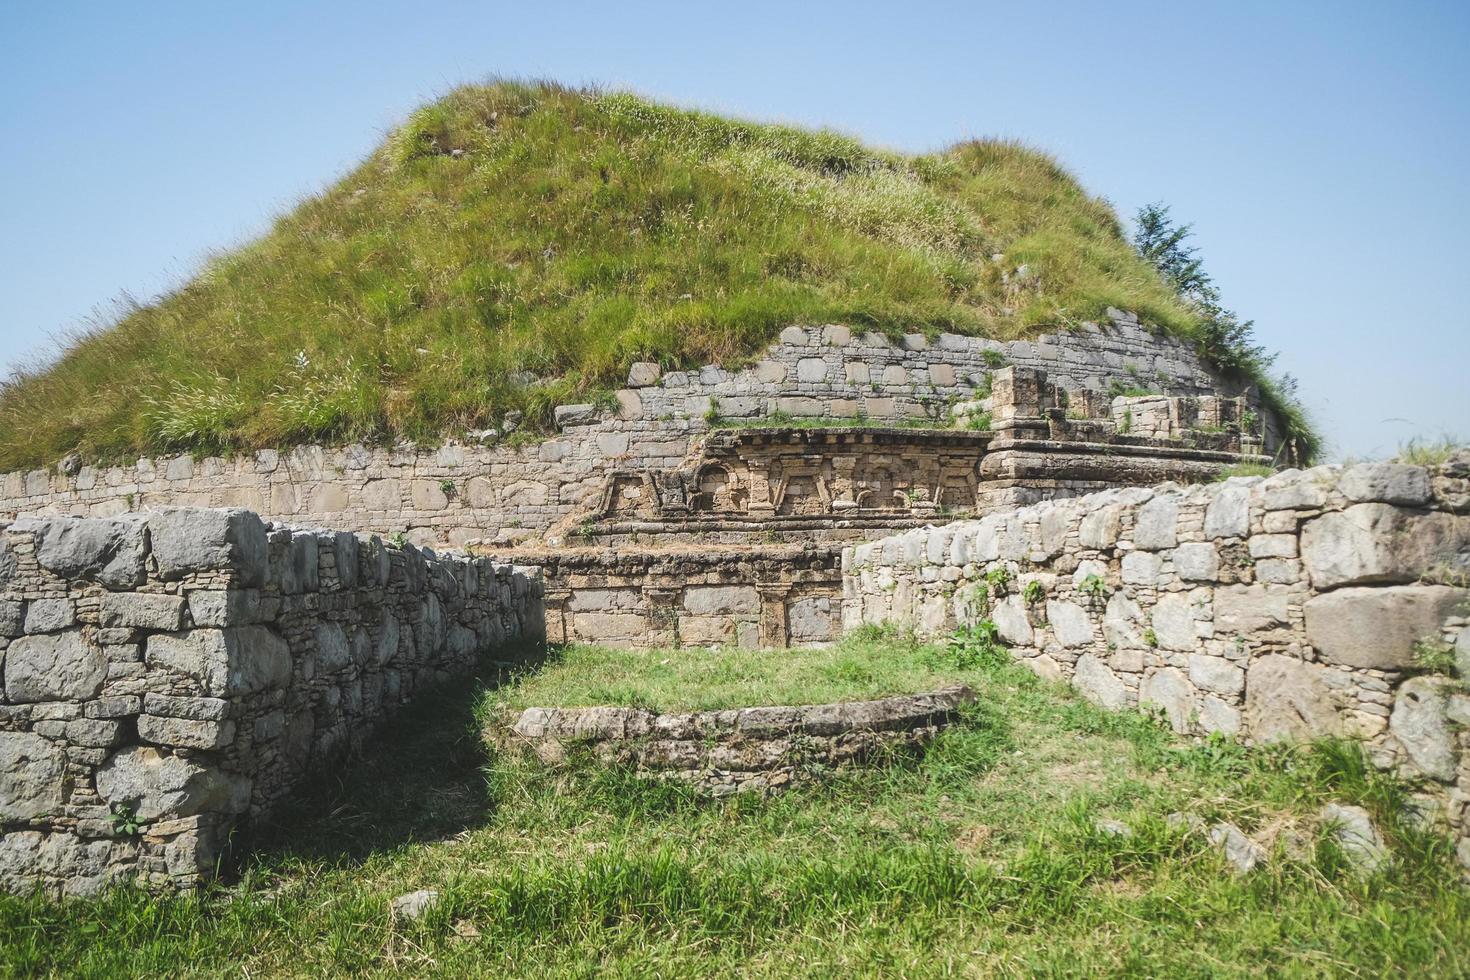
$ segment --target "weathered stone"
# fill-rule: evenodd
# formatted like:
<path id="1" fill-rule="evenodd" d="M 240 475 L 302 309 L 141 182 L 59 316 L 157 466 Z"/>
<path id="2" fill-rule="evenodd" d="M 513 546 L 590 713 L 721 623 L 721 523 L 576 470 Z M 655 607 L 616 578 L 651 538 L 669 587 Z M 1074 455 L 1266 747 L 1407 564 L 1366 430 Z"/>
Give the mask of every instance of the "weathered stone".
<path id="1" fill-rule="evenodd" d="M 8 700 L 15 703 L 83 699 L 95 696 L 100 691 L 107 672 L 107 660 L 101 648 L 92 644 L 79 631 L 61 634 L 24 636 L 14 641 L 6 652 L 4 660 L 5 689 Z"/>
<path id="2" fill-rule="evenodd" d="M 1116 710 L 1126 707 L 1128 703 L 1128 691 L 1119 677 L 1102 661 L 1090 653 L 1084 653 L 1077 661 L 1071 683 L 1083 696 L 1103 707 Z"/>
<path id="3" fill-rule="evenodd" d="M 238 810 L 242 799 L 241 787 L 220 771 L 148 746 L 134 746 L 119 750 L 98 769 L 96 779 L 98 794 L 110 805 L 128 807 L 139 820 L 150 821 L 163 817 L 174 818 L 206 812 L 230 812 Z"/>
<path id="4" fill-rule="evenodd" d="M 1290 624 L 1290 595 L 1284 591 L 1273 590 L 1261 585 L 1222 587 L 1214 591 L 1214 622 L 1217 633 L 1232 636 L 1254 636 Z"/>
<path id="5" fill-rule="evenodd" d="M 1178 577 L 1186 581 L 1216 581 L 1219 576 L 1219 554 L 1215 546 L 1208 543 L 1197 542 L 1178 545 L 1173 554 L 1174 569 Z"/>
<path id="6" fill-rule="evenodd" d="M 1128 584 L 1152 587 L 1158 584 L 1162 571 L 1162 560 L 1157 554 L 1135 551 L 1126 554 L 1121 561 L 1121 574 L 1123 582 Z"/>
<path id="7" fill-rule="evenodd" d="M 146 523 L 140 518 L 94 518 L 57 517 L 17 523 L 16 530 L 28 527 L 36 531 L 37 539 L 36 558 L 41 567 L 62 578 L 94 580 L 109 588 L 124 589 L 143 584 L 148 547 Z"/>
<path id="8" fill-rule="evenodd" d="M 264 626 L 246 626 L 221 629 L 197 629 L 178 634 L 159 634 L 148 637 L 145 655 L 148 666 L 167 668 L 199 681 L 201 695 L 231 697 L 282 685 L 290 675 L 291 659 L 286 642 Z"/>
<path id="9" fill-rule="evenodd" d="M 1219 847 L 1224 857 L 1236 873 L 1246 874 L 1267 860 L 1268 855 L 1265 849 L 1245 835 L 1238 827 L 1230 823 L 1218 823 L 1211 828 L 1208 835 L 1211 843 Z"/>
<path id="10" fill-rule="evenodd" d="M 269 553 L 264 526 L 256 514 L 243 510 L 210 510 L 179 508 L 166 508 L 149 514 L 148 524 L 153 556 L 160 577 L 166 580 L 178 579 L 195 572 L 215 570 L 232 570 L 243 585 L 259 585 L 264 584 L 269 568 Z"/>
<path id="11" fill-rule="evenodd" d="M 1034 634 L 1028 618 L 1025 606 L 1020 596 L 1011 595 L 996 603 L 992 610 L 992 619 L 1001 638 L 1007 643 L 1013 646 L 1030 646 L 1034 639 Z"/>
<path id="12" fill-rule="evenodd" d="M 12 637 L 17 636 L 23 631 L 23 604 L 18 600 L 0 599 L 0 637 Z"/>
<path id="13" fill-rule="evenodd" d="M 1268 655 L 1255 660 L 1247 670 L 1245 720 L 1254 739 L 1261 742 L 1285 740 L 1306 740 L 1340 734 L 1342 722 L 1321 666 L 1281 655 Z"/>
<path id="14" fill-rule="evenodd" d="M 410 922 L 417 921 L 439 902 L 440 894 L 437 890 L 424 889 L 397 896 L 389 902 L 390 917 L 397 922 Z"/>
<path id="15" fill-rule="evenodd" d="M 1167 593 L 1159 597 L 1153 609 L 1151 622 L 1158 645 L 1166 649 L 1180 651 L 1192 651 L 1199 645 L 1199 639 L 1195 625 L 1196 611 L 1188 595 L 1183 593 Z"/>
<path id="16" fill-rule="evenodd" d="M 1079 542 L 1083 548 L 1098 550 L 1112 549 L 1116 543 L 1121 530 L 1121 508 L 1117 506 L 1106 506 L 1085 515 L 1080 522 L 1079 533 Z"/>
<path id="17" fill-rule="evenodd" d="M 1191 732 L 1195 710 L 1194 689 L 1182 672 L 1172 666 L 1152 671 L 1146 674 L 1140 688 L 1139 701 L 1141 708 L 1155 707 L 1162 710 L 1174 731 L 1181 733 Z"/>
<path id="18" fill-rule="evenodd" d="M 1146 646 L 1142 621 L 1142 613 L 1137 603 L 1120 590 L 1109 597 L 1104 619 L 1104 636 L 1108 644 L 1114 648 L 1139 650 Z"/>
<path id="19" fill-rule="evenodd" d="M 1138 512 L 1133 537 L 1134 547 L 1146 551 L 1160 551 L 1175 547 L 1177 540 L 1177 528 L 1179 509 L 1179 497 L 1172 494 L 1160 494 L 1143 505 Z"/>
<path id="20" fill-rule="evenodd" d="M 1387 463 L 1368 463 L 1350 466 L 1344 469 L 1338 479 L 1338 487 L 1348 499 L 1357 502 L 1377 502 L 1415 507 L 1428 503 L 1432 494 L 1428 471 L 1421 466 Z"/>
<path id="21" fill-rule="evenodd" d="M 1454 735 L 1447 721 L 1447 694 L 1444 682 L 1432 677 L 1409 677 L 1398 689 L 1389 723 L 1390 731 L 1404 749 L 1413 767 L 1431 778 L 1444 782 L 1453 782 L 1458 768 L 1458 752 Z"/>
<path id="22" fill-rule="evenodd" d="M 1381 869 L 1389 861 L 1389 854 L 1384 840 L 1364 808 L 1357 806 L 1329 803 L 1321 810 L 1320 820 L 1330 828 L 1331 835 L 1342 853 L 1360 874 L 1371 874 Z"/>
<path id="23" fill-rule="evenodd" d="M 62 803 L 65 756 L 58 745 L 33 733 L 0 731 L 0 820 L 29 820 L 56 812 Z M 0 841 L 8 835 L 0 832 Z"/>
<path id="24" fill-rule="evenodd" d="M 630 367 L 627 382 L 629 388 L 647 387 L 656 384 L 661 375 L 661 367 L 655 362 L 634 362 Z"/>
<path id="25" fill-rule="evenodd" d="M 126 592 L 103 595 L 100 609 L 101 625 L 105 627 L 135 628 L 168 631 L 179 631 L 185 627 L 185 600 L 180 596 L 161 594 Z"/>
<path id="26" fill-rule="evenodd" d="M 1218 693 L 1232 695 L 1239 694 L 1245 688 L 1245 672 L 1241 667 L 1221 657 L 1199 654 L 1192 654 L 1189 659 L 1189 679 L 1199 688 Z"/>
<path id="27" fill-rule="evenodd" d="M 759 611 L 760 604 L 759 595 L 755 588 L 747 586 L 698 586 L 685 589 L 683 607 L 692 614 L 699 615 L 754 613 Z"/>
<path id="28" fill-rule="evenodd" d="M 1470 568 L 1470 523 L 1447 513 L 1420 514 L 1384 503 L 1364 503 L 1316 518 L 1303 526 L 1301 552 L 1313 586 L 1322 591 L 1344 585 L 1414 581 L 1427 571 L 1442 567 L 1452 570 Z"/>
<path id="29" fill-rule="evenodd" d="M 30 601 L 26 606 L 24 629 L 26 633 L 50 633 L 59 632 L 72 626 L 77 622 L 75 607 L 70 599 L 62 598 L 44 598 Z"/>
<path id="30" fill-rule="evenodd" d="M 1206 508 L 1204 531 L 1207 538 L 1245 537 L 1249 532 L 1250 486 L 1228 481 Z"/>
<path id="31" fill-rule="evenodd" d="M 1074 603 L 1050 599 L 1047 603 L 1047 619 L 1054 635 L 1059 643 L 1066 647 L 1081 647 L 1090 645 L 1094 640 L 1093 627 L 1086 611 Z"/>
<path id="32" fill-rule="evenodd" d="M 1447 587 L 1415 585 L 1386 587 L 1349 587 L 1313 597 L 1304 604 L 1306 637 L 1324 660 L 1350 667 L 1399 670 L 1414 666 L 1415 643 L 1438 637 L 1442 623 L 1470 596 L 1469 591 Z"/>
<path id="33" fill-rule="evenodd" d="M 554 422 L 558 429 L 571 425 L 585 425 L 595 423 L 598 417 L 596 406 L 584 403 L 567 405 L 558 405 L 553 409 Z"/>

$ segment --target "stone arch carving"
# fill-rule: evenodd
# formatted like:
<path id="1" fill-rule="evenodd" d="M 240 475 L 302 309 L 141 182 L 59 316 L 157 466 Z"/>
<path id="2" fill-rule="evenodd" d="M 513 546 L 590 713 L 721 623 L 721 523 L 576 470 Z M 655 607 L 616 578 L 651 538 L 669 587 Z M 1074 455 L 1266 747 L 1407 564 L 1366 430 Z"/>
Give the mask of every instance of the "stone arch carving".
<path id="1" fill-rule="evenodd" d="M 748 496 L 748 490 L 736 474 L 723 463 L 707 463 L 697 471 L 694 483 L 694 492 L 691 497 L 691 510 L 702 512 L 738 512 L 744 510 Z"/>

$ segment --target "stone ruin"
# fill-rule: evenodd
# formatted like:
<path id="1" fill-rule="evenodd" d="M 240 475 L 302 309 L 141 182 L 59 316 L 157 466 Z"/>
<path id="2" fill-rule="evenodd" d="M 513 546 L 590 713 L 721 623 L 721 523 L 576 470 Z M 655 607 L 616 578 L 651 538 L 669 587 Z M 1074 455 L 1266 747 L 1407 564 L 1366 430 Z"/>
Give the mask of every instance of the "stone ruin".
<path id="1" fill-rule="evenodd" d="M 1382 762 L 1426 777 L 1446 825 L 1465 832 L 1464 695 L 1410 661 L 1417 643 L 1458 651 L 1470 676 L 1464 593 L 1469 466 L 1322 469 L 1212 484 L 1227 466 L 1289 466 L 1296 451 L 1257 396 L 1210 371 L 1189 348 L 1120 313 L 1074 332 L 1008 343 L 948 335 L 892 339 L 839 326 L 789 329 L 750 367 L 669 372 L 639 363 L 609 403 L 558 406 L 556 434 L 540 441 L 506 440 L 517 419 L 437 447 L 306 446 L 229 458 L 172 457 L 101 469 L 74 460 L 0 481 L 0 884 L 84 894 L 122 877 L 189 887 L 214 873 L 231 832 L 267 815 L 310 773 L 355 746 L 419 689 L 464 674 L 481 656 L 513 657 L 521 640 L 651 647 L 776 647 L 828 643 L 856 622 L 899 622 L 933 633 L 989 617 L 1025 663 L 1112 707 L 1159 705 L 1180 732 L 1230 732 L 1251 740 L 1332 732 L 1368 738 Z M 714 789 L 785 781 L 775 744 L 717 719 L 620 717 L 612 727 L 716 734 L 711 746 L 624 744 L 597 728 L 609 757 L 678 759 L 685 777 Z M 825 735 L 829 762 L 851 759 L 889 736 L 835 729 Z M 904 708 L 892 739 L 913 744 L 939 721 Z M 538 740 L 591 723 L 573 714 L 544 719 Z"/>

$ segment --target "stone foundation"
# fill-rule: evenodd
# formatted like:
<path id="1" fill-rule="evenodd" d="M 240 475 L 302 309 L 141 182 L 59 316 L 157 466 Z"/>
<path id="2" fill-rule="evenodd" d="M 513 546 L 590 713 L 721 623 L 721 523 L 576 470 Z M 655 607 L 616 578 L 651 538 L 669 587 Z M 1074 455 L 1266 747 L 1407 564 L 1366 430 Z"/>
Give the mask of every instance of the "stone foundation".
<path id="1" fill-rule="evenodd" d="M 860 763 L 889 752 L 918 749 L 927 744 L 973 695 L 966 687 L 956 687 L 930 693 L 894 696 L 872 701 L 786 707 L 756 707 L 677 714 L 656 714 L 637 708 L 528 708 L 509 726 L 502 740 L 507 747 L 528 749 L 544 762 L 556 764 L 578 749 L 601 761 L 629 766 L 644 774 L 681 780 L 715 796 L 780 790 L 807 776 Z"/>
<path id="2" fill-rule="evenodd" d="M 900 623 L 933 635 L 988 619 L 1017 658 L 1044 677 L 1065 679 L 1105 707 L 1155 707 L 1182 733 L 1220 732 L 1253 741 L 1338 735 L 1367 739 L 1378 761 L 1422 781 L 1434 807 L 1463 839 L 1470 834 L 1470 698 L 1463 686 L 1470 669 L 1470 457 L 1434 469 L 1392 464 L 1327 467 L 1190 487 L 1127 488 L 1041 504 L 850 547 L 844 552 L 844 624 Z M 1459 680 L 1435 672 L 1457 657 Z"/>
<path id="3" fill-rule="evenodd" d="M 233 826 L 273 811 L 303 778 L 362 742 L 382 720 L 422 690 L 470 673 L 482 655 L 542 636 L 541 584 L 533 571 L 335 532 L 270 526 L 248 511 L 167 509 L 115 518 L 25 518 L 0 532 L 0 888 L 88 894 L 124 877 L 152 885 L 191 887 L 213 874 Z"/>

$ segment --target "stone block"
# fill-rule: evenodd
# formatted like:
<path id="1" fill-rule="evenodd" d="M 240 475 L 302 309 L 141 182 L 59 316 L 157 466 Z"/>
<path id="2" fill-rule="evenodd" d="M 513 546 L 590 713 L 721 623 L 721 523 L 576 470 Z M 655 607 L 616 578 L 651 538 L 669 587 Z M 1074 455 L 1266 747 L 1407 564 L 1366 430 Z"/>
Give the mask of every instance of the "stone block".
<path id="1" fill-rule="evenodd" d="M 1455 781 L 1459 766 L 1459 754 L 1455 734 L 1448 722 L 1447 715 L 1449 686 L 1441 679 L 1420 675 L 1404 681 L 1398 689 L 1389 723 L 1389 730 L 1404 749 L 1413 767 L 1433 779 L 1447 783 Z"/>
<path id="2" fill-rule="evenodd" d="M 627 382 L 628 388 L 637 388 L 646 387 L 656 384 L 661 375 L 661 367 L 655 362 L 635 362 L 630 366 Z"/>
<path id="3" fill-rule="evenodd" d="M 156 634 L 148 638 L 145 650 L 145 660 L 150 668 L 168 669 L 197 681 L 200 693 L 207 696 L 230 697 L 284 685 L 291 672 L 290 651 L 285 641 L 264 626 L 254 625 L 221 629 L 196 629 L 176 634 Z"/>
<path id="4" fill-rule="evenodd" d="M 1273 654 L 1257 658 L 1248 668 L 1246 681 L 1245 718 L 1250 735 L 1255 741 L 1305 740 L 1338 735 L 1342 732 L 1342 721 L 1322 666 L 1286 656 Z"/>
<path id="5" fill-rule="evenodd" d="M 953 387 L 956 383 L 956 373 L 954 367 L 948 364 L 937 363 L 930 365 L 928 371 L 931 384 L 938 387 Z"/>
<path id="6" fill-rule="evenodd" d="M 1313 597 L 1304 604 L 1306 638 L 1324 661 L 1356 668 L 1401 670 L 1414 666 L 1414 644 L 1420 640 L 1437 639 L 1443 623 L 1470 595 L 1467 591 L 1444 586 L 1413 585 L 1382 587 L 1349 587 Z"/>
<path id="7" fill-rule="evenodd" d="M 881 377 L 882 384 L 889 386 L 902 386 L 908 384 L 908 374 L 904 367 L 897 365 L 890 365 L 885 367 Z"/>
<path id="8" fill-rule="evenodd" d="M 36 558 L 39 565 L 61 578 L 94 580 L 108 588 L 125 589 L 142 584 L 145 578 L 145 561 L 147 556 L 146 523 L 142 517 L 127 517 L 114 519 L 94 518 L 57 517 L 30 521 L 17 521 L 14 530 L 33 529 L 37 539 Z"/>
<path id="9" fill-rule="evenodd" d="M 12 703 L 89 699 L 99 693 L 107 672 L 107 660 L 101 648 L 92 644 L 79 631 L 59 634 L 25 636 L 13 641 L 4 654 L 5 697 Z"/>
<path id="10" fill-rule="evenodd" d="M 1078 659 L 1073 673 L 1072 684 L 1077 691 L 1089 700 L 1103 707 L 1114 710 L 1122 709 L 1128 705 L 1128 692 L 1126 686 L 1113 670 L 1093 654 L 1085 653 Z"/>
<path id="11" fill-rule="evenodd" d="M 558 429 L 571 425 L 584 425 L 596 423 L 598 416 L 598 411 L 594 405 L 585 403 L 556 406 L 553 411 L 554 423 Z"/>
<path id="12" fill-rule="evenodd" d="M 1176 575 L 1182 580 L 1209 582 L 1219 580 L 1219 553 L 1213 544 L 1201 542 L 1180 544 L 1173 553 L 1173 560 Z"/>
<path id="13" fill-rule="evenodd" d="M 1093 627 L 1086 610 L 1072 602 L 1053 600 L 1049 600 L 1046 605 L 1048 622 L 1057 641 L 1065 647 L 1072 648 L 1090 646 L 1094 639 Z"/>
<path id="14" fill-rule="evenodd" d="M 1121 576 L 1125 584 L 1153 587 L 1159 583 L 1162 569 L 1162 559 L 1154 553 L 1135 551 L 1126 553 L 1121 562 Z"/>
<path id="15" fill-rule="evenodd" d="M 781 397 L 776 399 L 777 411 L 798 417 L 819 417 L 825 414 L 825 403 L 819 399 L 804 397 Z"/>
<path id="16" fill-rule="evenodd" d="M 1344 511 L 1325 514 L 1304 524 L 1301 541 L 1302 558 L 1315 588 L 1324 590 L 1346 585 L 1415 581 L 1428 570 L 1444 567 L 1452 571 L 1470 569 L 1470 522 L 1447 513 L 1423 514 L 1382 503 L 1366 503 L 1353 505 Z"/>
<path id="17" fill-rule="evenodd" d="M 143 714 L 137 718 L 138 735 L 144 741 L 160 745 L 208 751 L 224 749 L 234 742 L 235 722 L 226 720 L 192 719 L 165 717 Z"/>
<path id="18" fill-rule="evenodd" d="M 102 597 L 100 609 L 100 622 L 103 627 L 147 629 L 174 632 L 184 629 L 186 604 L 184 598 L 176 595 L 143 593 L 109 593 Z"/>
<path id="19" fill-rule="evenodd" d="M 1113 548 L 1116 543 L 1121 530 L 1121 520 L 1122 508 L 1117 506 L 1106 506 L 1085 515 L 1081 521 L 1079 531 L 1079 542 L 1082 547 L 1095 550 L 1107 550 Z"/>
<path id="20" fill-rule="evenodd" d="M 1289 625 L 1289 595 L 1286 591 L 1269 589 L 1262 584 L 1244 586 L 1230 586 L 1217 589 L 1214 596 L 1214 620 L 1217 633 L 1232 636 L 1249 636 Z"/>
<path id="21" fill-rule="evenodd" d="M 1177 543 L 1177 528 L 1179 508 L 1179 497 L 1172 495 L 1158 495 L 1138 509 L 1133 536 L 1133 542 L 1136 548 L 1145 551 L 1158 551 L 1174 548 Z"/>
<path id="22" fill-rule="evenodd" d="M 65 756 L 58 745 L 36 734 L 24 732 L 0 731 L 0 821 L 24 821 L 52 814 L 60 809 L 63 799 Z M 4 841 L 10 834 L 0 833 L 0 841 Z"/>
<path id="23" fill-rule="evenodd" d="M 242 585 L 255 586 L 264 584 L 268 570 L 268 548 L 265 528 L 259 517 L 252 512 L 236 509 L 218 510 L 166 508 L 148 514 L 148 525 L 153 557 L 159 576 L 165 580 L 175 580 L 200 571 L 226 570 L 234 572 Z"/>
<path id="24" fill-rule="evenodd" d="M 807 332 L 802 328 L 798 326 L 790 326 L 783 329 L 779 335 L 781 343 L 796 346 L 802 346 L 808 344 L 809 340 Z"/>
<path id="25" fill-rule="evenodd" d="M 797 380 L 802 383 L 818 383 L 826 380 L 829 365 L 825 359 L 818 357 L 809 357 L 799 359 L 797 366 Z"/>
<path id="26" fill-rule="evenodd" d="M 1377 502 L 1415 507 L 1427 504 L 1432 496 L 1428 471 L 1421 466 L 1387 463 L 1366 463 L 1345 467 L 1338 479 L 1338 489 L 1350 500 L 1357 502 Z"/>
<path id="27" fill-rule="evenodd" d="M 1249 533 L 1250 485 L 1228 481 L 1206 508 L 1204 530 L 1206 538 L 1246 537 Z"/>
<path id="28" fill-rule="evenodd" d="M 75 606 L 69 598 L 44 598 L 32 600 L 26 606 L 24 622 L 24 631 L 28 633 L 56 633 L 73 626 L 77 621 Z"/>
<path id="29" fill-rule="evenodd" d="M 1245 689 L 1245 670 L 1238 665 L 1222 657 L 1200 654 L 1194 654 L 1189 657 L 1189 678 L 1194 685 L 1201 689 L 1221 694 L 1238 695 Z"/>
<path id="30" fill-rule="evenodd" d="M 1199 644 L 1199 637 L 1196 628 L 1196 610 L 1188 595 L 1183 593 L 1167 593 L 1160 596 L 1152 611 L 1151 624 L 1159 646 L 1165 649 L 1185 652 L 1195 650 Z"/>
<path id="31" fill-rule="evenodd" d="M 1253 559 L 1283 558 L 1297 558 L 1297 535 L 1284 534 L 1255 534 L 1248 541 L 1248 553 Z"/>
<path id="32" fill-rule="evenodd" d="M 1189 733 L 1192 729 L 1196 707 L 1194 687 L 1181 670 L 1171 667 L 1153 670 L 1146 674 L 1140 686 L 1139 699 L 1140 708 L 1151 708 L 1161 709 L 1175 733 Z"/>
<path id="33" fill-rule="evenodd" d="M 1030 646 L 1034 641 L 1034 633 L 1029 621 L 1024 603 L 1019 595 L 1011 595 L 996 603 L 992 609 L 992 619 L 1001 638 L 1008 644 L 1014 646 Z"/>
<path id="34" fill-rule="evenodd" d="M 777 361 L 765 360 L 757 363 L 755 373 L 757 381 L 766 384 L 778 384 L 786 380 L 788 372 L 787 366 Z"/>
<path id="35" fill-rule="evenodd" d="M 869 384 L 870 377 L 869 366 L 866 362 L 858 361 L 848 361 L 844 367 L 847 382 L 851 384 Z"/>
<path id="36" fill-rule="evenodd" d="M 164 753 L 151 746 L 134 746 L 119 750 L 98 769 L 96 779 L 98 793 L 108 805 L 128 807 L 138 819 L 146 821 L 187 816 L 207 812 L 237 812 L 248 799 L 248 786 L 242 787 L 219 771 L 178 756 Z"/>
<path id="37" fill-rule="evenodd" d="M 725 615 L 758 613 L 760 608 L 759 592 L 752 586 L 691 586 L 685 590 L 682 600 L 683 609 L 694 615 Z"/>

